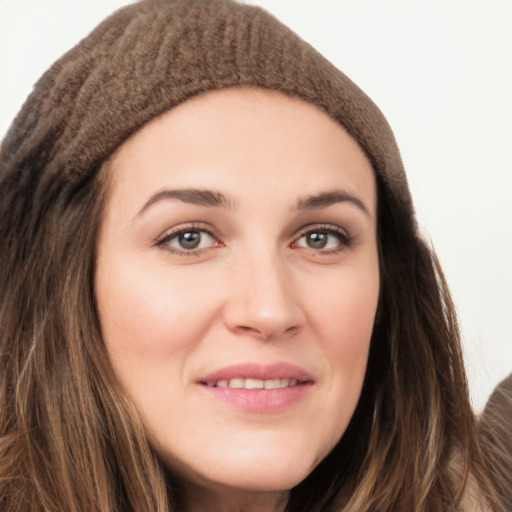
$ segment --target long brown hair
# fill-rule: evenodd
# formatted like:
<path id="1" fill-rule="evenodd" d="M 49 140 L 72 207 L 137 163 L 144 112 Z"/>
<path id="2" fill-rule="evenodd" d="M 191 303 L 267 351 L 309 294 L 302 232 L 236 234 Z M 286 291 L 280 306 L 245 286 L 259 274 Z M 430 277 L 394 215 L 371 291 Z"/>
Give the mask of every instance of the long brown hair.
<path id="1" fill-rule="evenodd" d="M 92 286 L 94 267 L 94 242 L 108 188 L 103 174 L 70 188 L 65 182 L 21 187 L 5 176 L 1 182 L 0 237 L 4 242 L 0 270 L 2 306 L 0 310 L 1 338 L 0 501 L 4 510 L 87 511 L 170 511 L 173 489 L 168 475 L 148 445 L 138 415 L 114 377 L 100 333 Z M 488 501 L 500 510 L 486 475 L 467 390 L 454 311 L 436 258 L 417 234 L 412 219 L 386 198 L 380 185 L 379 210 L 379 238 L 381 257 L 382 290 L 363 392 L 352 421 L 338 445 L 306 480 L 292 490 L 289 511 L 456 511 L 469 471 L 474 475 Z M 461 471 L 452 471 L 455 462 Z"/>
<path id="2" fill-rule="evenodd" d="M 165 490 L 156 477 L 158 463 L 148 447 L 136 412 L 121 392 L 111 369 L 100 334 L 92 287 L 94 267 L 94 240 L 101 214 L 105 191 L 96 180 L 89 180 L 75 187 L 58 180 L 50 182 L 15 183 L 11 176 L 3 174 L 1 179 L 0 236 L 3 241 L 0 263 L 0 351 L 1 355 L 0 436 L 0 500 L 2 510 L 15 511 L 39 510 L 81 512 L 85 511 L 144 510 L 167 511 Z"/>
<path id="3" fill-rule="evenodd" d="M 378 221 L 382 288 L 363 391 L 350 425 L 336 447 L 308 478 L 290 492 L 289 512 L 457 511 L 469 474 L 495 512 L 503 511 L 488 474 L 467 392 L 455 312 L 435 255 L 418 234 L 399 155 L 392 133 L 377 108 L 350 80 L 268 15 L 248 6 L 239 6 L 227 0 L 147 0 L 116 14 L 44 75 L 2 144 L 0 159 L 0 510 L 7 512 L 37 510 L 48 512 L 167 512 L 180 510 L 179 487 L 147 443 L 141 418 L 115 376 L 102 339 L 93 286 L 96 237 L 109 190 L 108 156 L 131 134 L 149 120 L 191 96 L 210 89 L 238 85 L 267 87 L 298 96 L 323 108 L 352 134 L 372 161 L 378 184 Z M 181 56 L 170 67 L 165 52 Z M 212 62 L 202 59 L 207 43 Z M 199 31 L 202 22 L 209 30 Z"/>
<path id="4" fill-rule="evenodd" d="M 505 511 L 495 491 L 494 484 L 489 481 L 487 463 L 482 454 L 474 415 L 470 405 L 455 311 L 442 271 L 434 252 L 420 236 L 410 216 L 386 193 L 383 185 L 379 182 L 378 221 L 382 288 L 363 391 L 350 425 L 335 449 L 293 493 L 290 511 L 341 511 L 346 512 L 375 511 L 404 512 L 413 510 L 422 512 L 457 511 L 466 489 L 468 476 L 472 475 L 482 502 L 499 511 Z"/>

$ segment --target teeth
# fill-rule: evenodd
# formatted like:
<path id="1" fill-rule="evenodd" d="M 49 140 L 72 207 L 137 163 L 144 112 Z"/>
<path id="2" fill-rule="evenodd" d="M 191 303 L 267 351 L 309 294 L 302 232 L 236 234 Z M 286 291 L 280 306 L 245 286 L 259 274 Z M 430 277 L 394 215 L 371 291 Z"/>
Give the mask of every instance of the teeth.
<path id="1" fill-rule="evenodd" d="M 228 387 L 235 388 L 243 388 L 245 387 L 245 383 L 244 379 L 240 378 L 233 378 L 235 379 L 231 379 L 228 383 Z"/>
<path id="2" fill-rule="evenodd" d="M 266 380 L 249 378 L 245 379 L 241 378 L 234 378 L 232 379 L 223 379 L 218 381 L 213 384 L 214 387 L 227 388 L 225 387 L 240 389 L 244 388 L 247 389 L 275 389 L 295 386 L 299 383 L 297 379 L 270 379 Z M 212 386 L 212 383 L 207 385 Z"/>
<path id="3" fill-rule="evenodd" d="M 281 384 L 281 379 L 273 379 L 271 380 L 265 380 L 264 383 L 264 388 L 267 389 L 275 389 L 280 388 Z"/>
<path id="4" fill-rule="evenodd" d="M 259 379 L 245 379 L 245 386 L 243 386 L 247 389 L 263 389 L 264 387 L 264 381 Z"/>

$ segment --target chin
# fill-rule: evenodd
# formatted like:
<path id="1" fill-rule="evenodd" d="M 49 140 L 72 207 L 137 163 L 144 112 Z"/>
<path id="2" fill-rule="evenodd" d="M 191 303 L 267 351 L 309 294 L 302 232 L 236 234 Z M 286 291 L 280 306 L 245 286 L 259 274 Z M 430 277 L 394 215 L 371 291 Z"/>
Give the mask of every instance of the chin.
<path id="1" fill-rule="evenodd" d="M 219 467 L 219 470 L 214 474 L 204 473 L 198 477 L 198 474 L 192 483 L 204 489 L 230 489 L 233 491 L 239 491 L 255 493 L 264 493 L 285 492 L 290 490 L 306 478 L 310 472 L 309 470 L 303 470 L 295 468 L 291 469 L 283 469 L 281 465 L 277 465 L 280 467 L 268 469 L 251 467 L 238 468 L 231 471 L 224 467 Z M 227 471 L 222 472 L 223 468 Z"/>
<path id="2" fill-rule="evenodd" d="M 221 488 L 253 492 L 273 492 L 288 491 L 303 481 L 327 454 L 326 450 L 313 450 L 306 446 L 287 446 L 284 441 L 280 446 L 263 447 L 257 443 L 253 445 L 222 451 L 214 449 L 207 453 L 203 452 L 187 464 L 175 459 L 167 459 L 167 464 L 171 471 L 183 481 L 191 484 L 196 487 L 209 488 Z"/>
<path id="3" fill-rule="evenodd" d="M 223 481 L 217 483 L 222 485 L 253 492 L 271 492 L 288 491 L 297 485 L 308 476 L 313 468 L 301 468 L 285 466 L 282 464 L 276 464 L 275 467 L 246 467 L 232 473 L 223 475 Z"/>

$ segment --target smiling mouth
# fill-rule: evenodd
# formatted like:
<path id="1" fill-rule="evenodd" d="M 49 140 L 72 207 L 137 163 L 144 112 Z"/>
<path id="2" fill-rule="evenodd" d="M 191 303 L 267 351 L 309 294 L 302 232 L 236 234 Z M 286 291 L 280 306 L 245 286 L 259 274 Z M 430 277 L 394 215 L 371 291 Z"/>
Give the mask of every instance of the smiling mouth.
<path id="1" fill-rule="evenodd" d="M 197 382 L 209 396 L 233 406 L 238 410 L 254 413 L 276 413 L 284 411 L 301 402 L 309 396 L 315 382 L 314 377 L 306 370 L 298 366 L 284 362 L 280 362 L 272 364 L 261 364 L 249 362 L 228 366 L 200 378 Z"/>
<path id="2" fill-rule="evenodd" d="M 232 378 L 230 379 L 222 379 L 212 382 L 202 382 L 201 384 L 211 387 L 220 388 L 245 389 L 277 389 L 298 386 L 307 382 L 292 378 L 279 378 L 262 380 L 264 379 L 246 378 Z"/>

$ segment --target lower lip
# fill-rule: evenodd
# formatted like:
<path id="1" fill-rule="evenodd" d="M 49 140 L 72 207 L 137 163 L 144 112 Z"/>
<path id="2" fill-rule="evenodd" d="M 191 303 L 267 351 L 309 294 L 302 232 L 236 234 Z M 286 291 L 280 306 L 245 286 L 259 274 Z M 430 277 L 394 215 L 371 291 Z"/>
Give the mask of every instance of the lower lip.
<path id="1" fill-rule="evenodd" d="M 206 392 L 217 399 L 231 404 L 243 410 L 253 412 L 274 412 L 286 409 L 296 404 L 304 398 L 308 394 L 312 387 L 312 383 L 306 383 L 288 387 L 273 389 L 254 389 L 202 386 Z"/>

